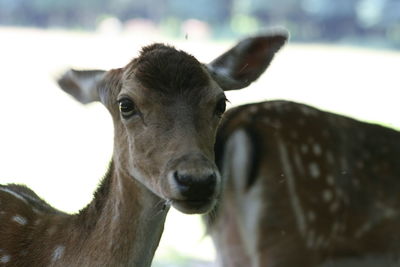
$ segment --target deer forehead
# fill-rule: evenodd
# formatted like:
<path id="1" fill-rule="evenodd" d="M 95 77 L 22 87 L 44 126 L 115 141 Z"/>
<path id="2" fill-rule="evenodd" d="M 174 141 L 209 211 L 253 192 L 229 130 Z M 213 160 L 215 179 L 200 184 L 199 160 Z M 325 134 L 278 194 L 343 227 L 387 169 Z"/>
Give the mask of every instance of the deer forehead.
<path id="1" fill-rule="evenodd" d="M 134 59 L 125 67 L 124 74 L 124 79 L 128 81 L 132 79 L 141 83 L 143 87 L 149 90 L 155 90 L 165 94 L 171 95 L 180 94 L 188 90 L 197 90 L 208 86 L 210 82 L 210 77 L 205 67 L 194 57 L 183 51 L 178 50 L 171 46 L 160 44 L 154 44 L 143 48 L 138 58 Z"/>
<path id="2" fill-rule="evenodd" d="M 154 44 L 150 46 L 144 47 L 139 57 L 133 60 L 123 69 L 121 93 L 130 94 L 134 94 L 138 101 L 142 100 L 155 101 L 169 101 L 181 98 L 200 101 L 200 100 L 216 98 L 216 94 L 224 92 L 211 78 L 206 67 L 195 58 L 183 51 L 178 50 L 170 46 L 159 44 Z"/>

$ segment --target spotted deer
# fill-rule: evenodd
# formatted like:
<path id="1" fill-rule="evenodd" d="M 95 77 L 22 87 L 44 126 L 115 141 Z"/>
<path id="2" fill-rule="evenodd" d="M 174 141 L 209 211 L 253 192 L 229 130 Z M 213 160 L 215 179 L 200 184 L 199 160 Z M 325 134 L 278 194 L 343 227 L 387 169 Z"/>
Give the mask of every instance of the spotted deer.
<path id="1" fill-rule="evenodd" d="M 255 267 L 373 267 L 389 267 L 400 266 L 400 132 L 374 124 L 367 123 L 316 109 L 306 105 L 285 101 L 270 101 L 237 107 L 226 112 L 219 129 L 215 148 L 217 165 L 223 178 L 223 192 L 220 201 L 215 210 L 207 215 L 208 229 L 212 236 L 221 266 L 228 267 L 250 266 Z"/>
<path id="2" fill-rule="evenodd" d="M 0 266 L 38 266 L 132 266 L 137 267 L 150 266 L 161 236 L 167 212 L 171 205 L 183 213 L 204 213 L 213 208 L 220 194 L 221 182 L 220 175 L 214 162 L 214 146 L 217 127 L 224 112 L 226 99 L 224 91 L 244 88 L 261 75 L 287 39 L 286 34 L 279 32 L 245 39 L 209 64 L 201 64 L 193 56 L 167 45 L 155 44 L 143 48 L 139 56 L 124 67 L 108 71 L 96 70 L 81 71 L 69 70 L 57 81 L 61 88 L 82 103 L 100 101 L 108 110 L 112 116 L 114 128 L 114 150 L 109 168 L 90 203 L 77 214 L 67 214 L 52 207 L 46 203 L 27 187 L 13 184 L 0 187 Z"/>

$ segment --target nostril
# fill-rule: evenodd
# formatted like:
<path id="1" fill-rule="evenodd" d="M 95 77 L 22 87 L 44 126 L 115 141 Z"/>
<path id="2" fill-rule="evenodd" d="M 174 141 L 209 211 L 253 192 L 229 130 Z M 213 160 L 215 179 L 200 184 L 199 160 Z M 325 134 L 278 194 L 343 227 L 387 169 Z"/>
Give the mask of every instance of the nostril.
<path id="1" fill-rule="evenodd" d="M 179 174 L 176 170 L 173 175 L 175 181 L 178 189 L 181 195 L 185 197 L 192 195 L 192 190 L 193 192 L 192 185 L 192 179 L 189 175 L 185 175 Z"/>
<path id="2" fill-rule="evenodd" d="M 187 198 L 195 200 L 196 199 L 203 199 L 211 197 L 214 194 L 217 181 L 216 173 L 215 175 L 214 171 L 212 174 L 203 176 L 195 176 L 187 174 L 179 174 L 176 170 L 173 174 L 174 179 L 181 195 Z"/>
<path id="3" fill-rule="evenodd" d="M 178 173 L 176 170 L 173 175 L 175 180 L 176 181 L 178 185 L 183 186 L 190 186 L 193 182 L 193 181 L 191 177 L 192 176 L 179 174 Z"/>

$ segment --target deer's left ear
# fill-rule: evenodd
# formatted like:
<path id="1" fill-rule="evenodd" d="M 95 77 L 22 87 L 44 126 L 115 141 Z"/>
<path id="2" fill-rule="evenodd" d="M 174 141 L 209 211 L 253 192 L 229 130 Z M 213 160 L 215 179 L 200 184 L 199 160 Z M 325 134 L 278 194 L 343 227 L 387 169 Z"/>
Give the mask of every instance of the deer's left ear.
<path id="1" fill-rule="evenodd" d="M 60 87 L 67 93 L 71 95 L 80 102 L 84 104 L 90 103 L 96 101 L 101 101 L 98 92 L 98 85 L 103 79 L 105 75 L 105 71 L 101 70 L 78 70 L 70 69 L 63 74 L 57 81 Z"/>
<path id="2" fill-rule="evenodd" d="M 279 33 L 271 33 L 266 35 L 262 35 L 245 39 L 241 41 L 235 46 L 208 64 L 207 67 L 211 75 L 214 79 L 221 87 L 224 91 L 240 89 L 246 87 L 260 76 L 266 69 L 269 65 L 277 51 L 284 45 L 288 38 L 288 33 L 284 31 L 280 31 Z"/>

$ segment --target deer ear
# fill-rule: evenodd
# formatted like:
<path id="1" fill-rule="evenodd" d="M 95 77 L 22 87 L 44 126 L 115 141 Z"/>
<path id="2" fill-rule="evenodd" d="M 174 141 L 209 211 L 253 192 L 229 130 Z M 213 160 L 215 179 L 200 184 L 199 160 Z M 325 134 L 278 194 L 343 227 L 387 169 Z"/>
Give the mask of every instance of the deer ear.
<path id="1" fill-rule="evenodd" d="M 85 71 L 70 69 L 63 74 L 57 81 L 59 86 L 67 93 L 73 96 L 75 99 L 84 104 L 90 103 L 96 101 L 101 101 L 98 93 L 98 85 L 103 79 L 105 71 L 101 70 L 83 70 Z"/>
<path id="2" fill-rule="evenodd" d="M 211 75 L 214 79 L 221 87 L 224 91 L 240 89 L 246 87 L 258 78 L 266 69 L 269 65 L 277 51 L 284 45 L 288 38 L 288 33 L 285 31 L 276 32 L 253 37 L 242 40 L 235 46 L 208 64 L 207 67 Z"/>

